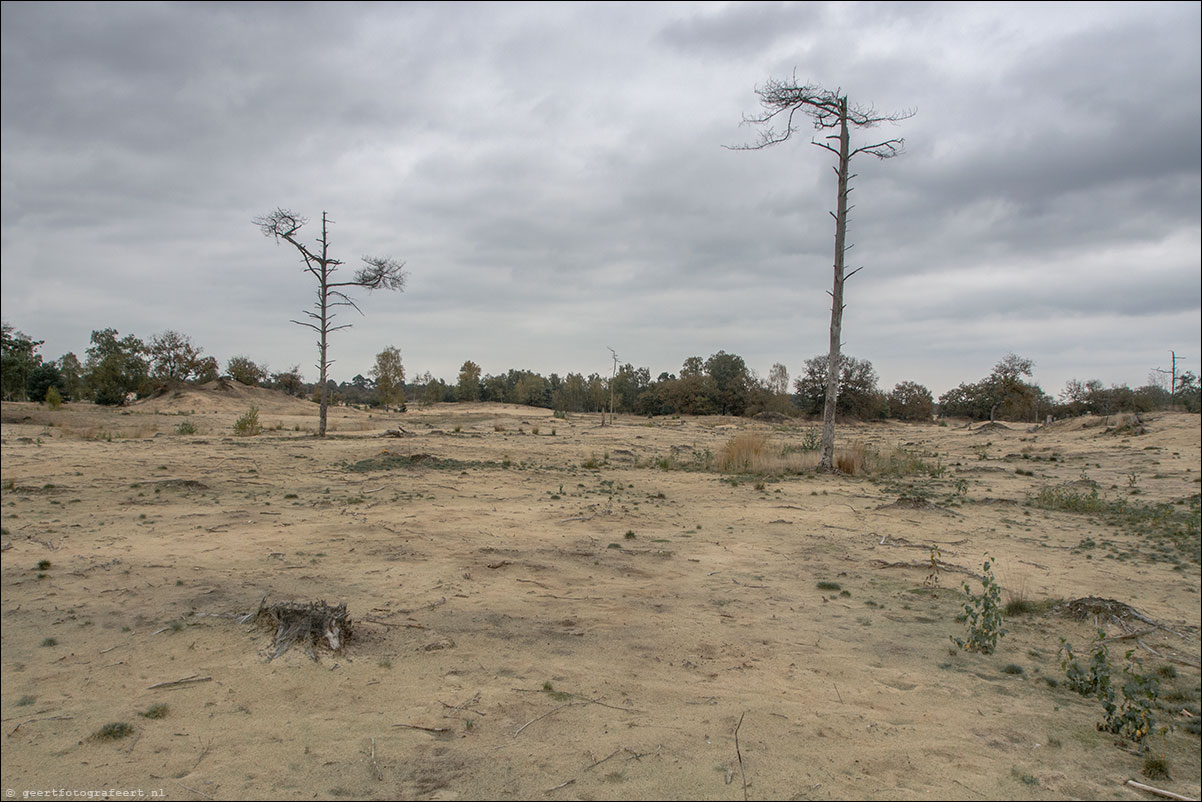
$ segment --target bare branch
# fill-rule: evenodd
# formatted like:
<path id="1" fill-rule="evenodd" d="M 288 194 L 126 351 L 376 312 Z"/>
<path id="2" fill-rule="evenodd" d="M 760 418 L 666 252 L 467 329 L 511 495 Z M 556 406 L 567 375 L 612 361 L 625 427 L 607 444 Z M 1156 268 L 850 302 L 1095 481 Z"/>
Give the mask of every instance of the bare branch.
<path id="1" fill-rule="evenodd" d="M 258 226 L 264 235 L 278 239 L 292 237 L 299 229 L 307 223 L 308 219 L 282 208 L 277 208 L 273 213 L 253 219 L 254 224 Z"/>
<path id="2" fill-rule="evenodd" d="M 832 91 L 813 85 L 799 85 L 795 74 L 788 80 L 771 79 L 762 87 L 755 89 L 764 112 L 756 116 L 744 115 L 741 125 L 769 126 L 761 131 L 758 142 L 736 146 L 723 146 L 732 150 L 758 150 L 786 141 L 798 130 L 794 122 L 796 114 L 800 112 L 810 117 L 815 130 L 834 129 L 840 125 L 841 105 L 847 102 L 840 89 Z M 872 127 L 884 122 L 898 122 L 912 117 L 916 112 L 912 110 L 887 115 L 877 112 L 874 107 L 849 106 L 846 110 L 847 124 L 862 128 Z M 891 144 L 901 144 L 899 139 L 862 148 L 854 152 L 869 152 L 881 158 L 889 158 L 873 151 Z M 770 125 L 784 114 L 786 122 L 784 130 L 778 131 Z M 814 143 L 829 150 L 835 149 L 815 141 Z M 827 138 L 838 139 L 837 134 Z"/>
<path id="3" fill-rule="evenodd" d="M 899 138 L 887 140 L 877 144 L 859 147 L 852 151 L 850 155 L 853 156 L 860 153 L 867 153 L 883 160 L 899 155 L 904 149 L 904 138 Z"/>
<path id="4" fill-rule="evenodd" d="M 371 257 L 363 256 L 364 267 L 355 274 L 355 284 L 371 290 L 381 289 L 392 290 L 403 290 L 408 273 L 403 270 L 404 264 L 391 258 Z"/>
<path id="5" fill-rule="evenodd" d="M 339 306 L 350 306 L 363 315 L 362 311 L 353 300 L 340 291 L 330 290 L 328 296 L 338 299 L 328 304 L 330 307 Z M 331 313 L 330 317 L 334 317 Z"/>

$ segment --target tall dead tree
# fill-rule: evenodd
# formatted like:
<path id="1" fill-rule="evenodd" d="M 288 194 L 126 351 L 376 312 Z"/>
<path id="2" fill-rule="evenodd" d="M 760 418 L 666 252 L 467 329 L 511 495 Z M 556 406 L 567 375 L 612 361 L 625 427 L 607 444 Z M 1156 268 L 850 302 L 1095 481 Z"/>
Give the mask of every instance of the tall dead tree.
<path id="1" fill-rule="evenodd" d="M 809 117 L 816 131 L 833 131 L 823 137 L 824 141 L 812 139 L 811 143 L 832 152 L 838 159 L 836 170 L 838 187 L 836 211 L 831 213 L 835 220 L 834 272 L 828 365 L 821 461 L 822 470 L 833 470 L 833 461 L 836 405 L 839 387 L 842 314 L 844 309 L 844 281 L 862 267 L 845 274 L 846 234 L 849 207 L 850 180 L 856 176 L 850 173 L 850 159 L 859 154 L 869 154 L 881 159 L 891 158 L 901 152 L 905 139 L 893 138 L 851 149 L 849 127 L 869 128 L 883 122 L 896 122 L 913 116 L 913 111 L 890 115 L 879 114 L 871 107 L 851 106 L 841 90 L 829 91 L 813 85 L 799 85 L 795 77 L 790 80 L 770 80 L 764 87 L 755 89 L 764 110 L 759 116 L 745 116 L 742 123 L 765 126 L 756 143 L 731 148 L 739 150 L 758 150 L 785 142 L 797 131 L 795 120 L 799 115 Z M 785 129 L 779 131 L 772 125 L 782 121 Z"/>
<path id="2" fill-rule="evenodd" d="M 297 233 L 309 220 L 288 210 L 278 209 L 271 213 L 254 220 L 264 235 L 279 241 L 284 240 L 298 250 L 304 262 L 304 269 L 315 277 L 318 283 L 315 311 L 306 310 L 304 314 L 315 322 L 290 321 L 318 332 L 320 417 L 318 435 L 325 437 L 327 426 L 328 392 L 327 386 L 328 368 L 334 362 L 328 358 L 329 335 L 335 331 L 350 328 L 350 324 L 334 325 L 335 308 L 348 306 L 363 314 L 355 302 L 340 288 L 359 287 L 371 291 L 376 289 L 403 290 L 406 277 L 402 263 L 390 258 L 363 257 L 364 266 L 358 270 L 350 281 L 335 281 L 335 274 L 343 262 L 330 256 L 329 222 L 327 213 L 323 211 L 321 232 L 315 251 L 298 241 Z"/>

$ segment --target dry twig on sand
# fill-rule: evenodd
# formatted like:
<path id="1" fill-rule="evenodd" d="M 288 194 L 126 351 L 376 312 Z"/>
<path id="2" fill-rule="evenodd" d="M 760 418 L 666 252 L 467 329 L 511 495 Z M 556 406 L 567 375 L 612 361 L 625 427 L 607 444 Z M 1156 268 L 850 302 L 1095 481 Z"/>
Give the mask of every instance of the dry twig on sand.
<path id="1" fill-rule="evenodd" d="M 744 800 L 748 800 L 748 786 L 738 735 L 745 715 L 745 711 L 740 716 L 739 721 L 734 730 L 734 735 L 736 750 L 742 783 Z"/>
<path id="2" fill-rule="evenodd" d="M 213 677 L 207 676 L 193 675 L 182 679 L 171 681 L 161 682 L 148 687 L 147 689 L 157 689 L 171 687 L 178 687 L 191 684 L 211 681 Z"/>
<path id="3" fill-rule="evenodd" d="M 1156 795 L 1166 798 L 1183 802 L 1197 802 L 1193 798 L 1143 784 L 1132 779 L 1128 779 L 1124 785 Z"/>

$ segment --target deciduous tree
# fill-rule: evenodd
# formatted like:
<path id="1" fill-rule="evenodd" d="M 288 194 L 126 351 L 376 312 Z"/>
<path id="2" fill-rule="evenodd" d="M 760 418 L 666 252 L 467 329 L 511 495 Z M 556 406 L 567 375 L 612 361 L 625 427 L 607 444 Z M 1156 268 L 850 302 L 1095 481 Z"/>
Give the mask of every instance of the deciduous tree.
<path id="1" fill-rule="evenodd" d="M 248 357 L 240 355 L 229 358 L 226 368 L 226 375 L 242 384 L 250 386 L 258 386 L 267 379 L 270 374 L 267 367 L 258 365 Z"/>
<path id="2" fill-rule="evenodd" d="M 405 374 L 400 350 L 393 346 L 389 346 L 377 354 L 375 364 L 370 372 L 375 381 L 376 396 L 380 404 L 386 408 L 399 405 L 404 403 L 404 388 Z"/>
<path id="3" fill-rule="evenodd" d="M 187 381 L 193 379 L 201 365 L 203 349 L 194 345 L 188 336 L 173 330 L 169 330 L 153 337 L 147 346 L 152 378 L 161 381 Z"/>
<path id="4" fill-rule="evenodd" d="M 481 367 L 469 359 L 462 364 L 459 374 L 457 385 L 457 401 L 472 402 L 479 401 L 481 396 Z"/>
<path id="5" fill-rule="evenodd" d="M 44 341 L 37 341 L 18 331 L 11 324 L 3 323 L 0 338 L 0 385 L 4 399 L 17 401 L 26 399 L 26 386 L 30 373 L 42 363 L 42 357 L 36 353 Z"/>

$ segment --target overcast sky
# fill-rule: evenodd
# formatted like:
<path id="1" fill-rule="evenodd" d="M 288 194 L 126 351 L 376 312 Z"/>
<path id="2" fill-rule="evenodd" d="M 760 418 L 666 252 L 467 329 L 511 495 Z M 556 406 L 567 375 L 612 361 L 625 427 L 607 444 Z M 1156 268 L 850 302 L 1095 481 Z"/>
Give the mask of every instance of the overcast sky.
<path id="1" fill-rule="evenodd" d="M 352 269 L 363 255 L 390 256 L 407 263 L 406 292 L 353 293 L 366 316 L 349 311 L 331 344 L 335 379 L 365 373 L 388 344 L 401 349 L 409 376 L 427 370 L 452 382 L 467 358 L 485 371 L 610 372 L 610 346 L 625 363 L 676 373 L 686 357 L 736 352 L 763 377 L 779 361 L 796 377 L 806 359 L 827 350 L 835 193 L 834 160 L 804 122 L 792 141 L 761 151 L 728 150 L 759 135 L 739 121 L 760 111 L 755 89 L 774 77 L 842 89 L 854 103 L 914 117 L 857 134 L 853 144 L 904 136 L 905 153 L 889 161 L 857 157 L 848 266 L 865 268 L 848 282 L 844 352 L 873 362 L 886 390 L 902 379 L 924 383 L 937 395 L 962 381 L 980 380 L 1009 351 L 1034 360 L 1037 381 L 1054 396 L 1070 377 L 1139 385 L 1177 349 L 1184 369 L 1200 372 L 1202 22 L 1199 4 L 750 3 L 537 4 L 4 3 L 2 25 L 2 319 L 39 340 L 47 358 L 86 350 L 91 330 L 109 327 L 147 339 L 169 328 L 182 332 L 222 362 L 240 353 L 279 371 L 298 363 L 308 381 L 317 376 L 313 333 L 292 324 L 314 300 L 315 286 L 292 249 L 264 237 L 251 220 L 281 206 L 308 217 L 311 243 L 325 209 L 332 218 L 333 253 Z"/>

